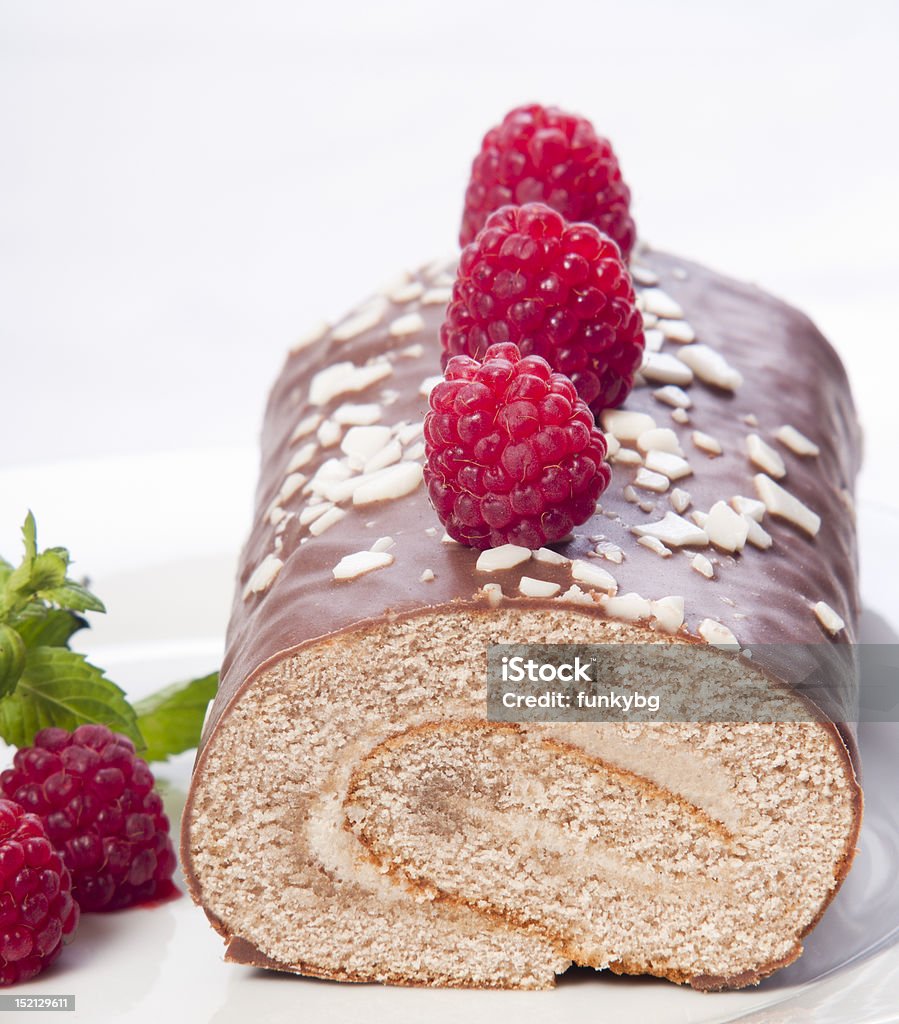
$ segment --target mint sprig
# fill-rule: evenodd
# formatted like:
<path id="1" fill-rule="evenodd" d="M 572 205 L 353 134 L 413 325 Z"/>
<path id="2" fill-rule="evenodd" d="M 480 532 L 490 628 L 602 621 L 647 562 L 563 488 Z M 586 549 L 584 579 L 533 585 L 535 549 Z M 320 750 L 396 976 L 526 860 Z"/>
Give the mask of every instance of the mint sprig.
<path id="1" fill-rule="evenodd" d="M 59 547 L 38 550 L 35 519 L 29 511 L 22 529 L 25 552 L 21 563 L 16 567 L 0 557 L 0 738 L 15 747 L 30 746 L 36 733 L 48 725 L 72 730 L 82 723 L 103 724 L 130 737 L 146 760 L 161 760 L 197 745 L 207 706 L 217 688 L 217 673 L 168 687 L 132 707 L 122 690 L 84 656 L 69 649 L 71 636 L 89 626 L 83 612 L 106 612 L 103 603 L 80 581 L 68 576 L 71 559 L 67 549 Z"/>

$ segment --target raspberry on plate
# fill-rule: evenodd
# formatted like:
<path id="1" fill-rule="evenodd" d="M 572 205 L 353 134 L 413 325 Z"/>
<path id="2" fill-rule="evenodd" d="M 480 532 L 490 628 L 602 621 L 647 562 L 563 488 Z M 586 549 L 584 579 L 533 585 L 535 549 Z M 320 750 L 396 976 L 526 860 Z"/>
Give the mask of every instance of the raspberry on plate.
<path id="1" fill-rule="evenodd" d="M 623 180 L 616 156 L 608 140 L 597 135 L 590 121 L 559 109 L 534 104 L 514 109 L 484 137 L 481 150 L 474 161 L 466 194 L 460 244 L 466 246 L 484 225 L 489 214 L 505 205 L 542 201 L 571 221 L 589 221 L 615 241 L 624 257 L 628 258 L 636 238 L 635 226 L 629 211 L 630 192 Z"/>
<path id="2" fill-rule="evenodd" d="M 461 543 L 480 549 L 511 543 L 534 549 L 562 539 L 594 513 L 598 497 L 611 481 L 606 442 L 590 411 L 566 376 L 552 371 L 545 359 L 534 355 L 523 357 L 513 343 L 499 343 L 488 348 L 482 361 L 462 355 L 449 359 L 444 378 L 430 393 L 430 409 L 423 424 L 426 447 L 425 480 L 431 502 L 449 535 Z"/>
<path id="3" fill-rule="evenodd" d="M 78 923 L 79 909 L 72 896 L 70 874 L 48 839 L 44 826 L 36 815 L 28 813 L 16 802 L 0 798 L 0 987 L 29 980 L 48 967 L 72 938 Z"/>
<path id="4" fill-rule="evenodd" d="M 84 912 L 113 910 L 152 899 L 171 891 L 171 878 L 177 863 L 161 798 L 154 788 L 155 779 L 146 762 L 135 754 L 132 740 L 101 725 L 81 725 L 72 733 L 59 728 L 46 728 L 37 734 L 32 747 L 17 750 L 12 768 L 0 774 L 0 787 L 5 795 L 40 817 L 53 844 L 58 848 L 73 878 L 73 895 Z"/>
<path id="5" fill-rule="evenodd" d="M 644 346 L 643 324 L 627 269 L 622 262 L 616 245 L 589 223 L 567 224 L 563 218 L 544 204 L 534 203 L 519 207 L 507 206 L 492 214 L 477 238 L 462 251 L 457 277 L 440 336 L 445 360 L 457 354 L 481 358 L 492 343 L 515 342 L 523 355 L 539 355 L 572 380 L 582 398 L 595 413 L 621 405 L 632 387 L 634 374 L 641 362 Z"/>

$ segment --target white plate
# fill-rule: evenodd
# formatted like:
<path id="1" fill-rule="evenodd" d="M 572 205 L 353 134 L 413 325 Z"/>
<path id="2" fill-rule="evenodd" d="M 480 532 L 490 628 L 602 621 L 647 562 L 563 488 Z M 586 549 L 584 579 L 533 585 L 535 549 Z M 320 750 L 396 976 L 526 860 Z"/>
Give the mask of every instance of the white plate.
<path id="1" fill-rule="evenodd" d="M 807 942 L 801 960 L 753 990 L 705 995 L 661 981 L 576 970 L 563 977 L 555 991 L 538 993 L 463 991 L 345 985 L 280 975 L 223 963 L 221 941 L 187 897 L 153 908 L 84 917 L 76 939 L 48 974 L 4 994 L 75 994 L 77 1010 L 63 1021 L 172 1022 L 318 1021 L 377 1022 L 492 1022 L 497 1018 L 528 1022 L 628 1021 L 672 1024 L 742 1020 L 781 1024 L 896 1021 L 899 1004 L 899 799 L 894 782 L 899 761 L 899 723 L 862 726 L 866 812 L 858 859 L 839 895 Z M 32 470 L 0 473 L 0 552 L 12 556 L 10 523 L 22 494 L 35 508 L 44 543 L 70 543 L 82 569 L 103 566 L 92 582 L 111 610 L 79 644 L 136 698 L 167 682 L 205 672 L 217 664 L 231 593 L 232 571 L 255 471 L 253 457 L 244 452 L 190 454 L 65 468 L 53 473 Z M 860 509 L 865 640 L 897 642 L 899 582 L 882 558 L 893 546 L 899 519 L 892 511 L 869 504 Z M 177 821 L 190 771 L 192 755 L 183 755 L 156 772 L 165 781 L 168 812 Z M 203 499 L 209 512 L 202 519 L 185 513 Z M 27 1020 L 61 1020 L 39 1011 Z M 127 522 L 128 528 L 109 536 L 114 522 Z"/>

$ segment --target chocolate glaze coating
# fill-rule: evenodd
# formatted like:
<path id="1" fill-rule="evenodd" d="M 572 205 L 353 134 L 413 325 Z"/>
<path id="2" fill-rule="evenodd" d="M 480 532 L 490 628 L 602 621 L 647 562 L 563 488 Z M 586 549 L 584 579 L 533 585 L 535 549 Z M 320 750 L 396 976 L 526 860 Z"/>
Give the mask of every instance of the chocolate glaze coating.
<path id="1" fill-rule="evenodd" d="M 699 341 L 719 351 L 745 378 L 734 394 L 694 380 L 689 425 L 673 423 L 670 408 L 653 397 L 654 385 L 635 388 L 624 408 L 651 414 L 659 426 L 673 427 L 694 474 L 673 484 L 691 492 L 692 508 L 707 511 L 717 501 L 739 495 L 756 498 L 752 477 L 759 471 L 746 457 L 745 435 L 756 431 L 781 453 L 788 469 L 782 485 L 821 516 L 820 531 L 814 539 L 790 523 L 765 515 L 764 526 L 775 542 L 767 551 L 747 546 L 736 556 L 697 547 L 717 563 L 711 581 L 690 567 L 691 555 L 678 550 L 666 559 L 636 543 L 631 527 L 660 519 L 671 508 L 667 496 L 639 492 L 656 506 L 648 513 L 622 496 L 637 467 L 614 465 L 612 485 L 601 498 L 602 510 L 556 549 L 572 558 L 586 558 L 598 534 L 625 550 L 623 563 L 596 562 L 616 576 L 621 594 L 633 591 L 649 599 L 678 594 L 685 599 L 685 629 L 692 633 L 707 616 L 728 626 L 743 645 L 834 644 L 811 610 L 816 601 L 826 601 L 846 622 L 835 643 L 854 641 L 859 609 L 856 542 L 851 493 L 860 458 L 860 434 L 845 372 L 836 353 L 806 316 L 765 292 L 667 254 L 646 251 L 639 259 L 659 275 L 661 287 L 680 304 Z M 384 616 L 412 614 L 456 602 L 483 604 L 482 584 L 499 581 L 507 600 L 518 600 L 518 579 L 525 574 L 571 586 L 571 567 L 532 562 L 490 575 L 474 569 L 478 551 L 441 542 L 442 530 L 422 484 L 410 495 L 357 508 L 345 501 L 346 517 L 316 538 L 293 516 L 282 526 L 279 557 L 285 563 L 267 590 L 244 597 L 246 583 L 267 554 L 274 553 L 278 535 L 268 515 L 293 454 L 316 435 L 290 442 L 297 423 L 313 413 L 329 414 L 345 402 L 381 402 L 383 425 L 422 420 L 428 408 L 420 387 L 424 378 L 440 374 L 439 330 L 444 306 L 416 301 L 389 304 L 379 323 L 348 340 L 336 340 L 331 332 L 290 354 L 269 398 L 262 439 L 262 460 L 253 530 L 242 554 L 219 691 L 208 717 L 201 745 L 207 741 L 226 706 L 260 667 L 295 647 Z M 347 360 L 358 366 L 386 355 L 391 359 L 391 375 L 360 392 L 339 395 L 320 407 L 309 402 L 309 384 L 316 372 Z M 383 535 L 395 539 L 394 564 L 348 581 L 335 581 L 331 571 L 344 555 L 367 550 Z M 820 446 L 819 456 L 799 457 L 771 438 L 774 430 L 789 423 Z M 835 722 L 847 717 L 856 686 L 851 673 L 842 673 L 826 712 Z M 391 337 L 389 324 L 410 312 L 420 312 L 425 326 L 412 336 Z M 725 453 L 715 459 L 694 447 L 690 436 L 695 428 L 717 438 Z M 790 683 L 792 647 L 766 666 Z M 310 477 L 325 459 L 342 454 L 335 446 L 318 450 L 301 472 Z M 306 500 L 301 489 L 281 503 L 288 513 L 301 510 Z M 420 580 L 425 568 L 435 573 L 432 582 Z M 421 345 L 422 354 L 403 354 L 412 345 Z M 412 277 L 429 286 L 428 271 Z M 676 352 L 680 346 L 666 341 L 665 351 Z M 850 729 L 841 732 L 853 749 Z M 525 603 L 550 605 L 556 598 Z"/>

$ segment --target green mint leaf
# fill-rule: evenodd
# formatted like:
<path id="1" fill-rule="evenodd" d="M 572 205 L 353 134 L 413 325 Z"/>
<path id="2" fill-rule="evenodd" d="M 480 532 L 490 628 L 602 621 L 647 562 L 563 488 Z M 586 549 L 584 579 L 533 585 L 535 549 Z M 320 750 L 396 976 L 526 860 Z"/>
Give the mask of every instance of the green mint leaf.
<path id="1" fill-rule="evenodd" d="M 57 551 L 48 550 L 39 554 L 33 559 L 31 567 L 30 584 L 31 589 L 37 593 L 62 586 L 65 580 L 68 564 L 66 560 L 61 557 Z"/>
<path id="2" fill-rule="evenodd" d="M 13 692 L 24 670 L 26 659 L 26 647 L 23 639 L 18 631 L 9 625 L 0 623 L 0 698 L 4 697 Z"/>
<path id="3" fill-rule="evenodd" d="M 24 671 L 14 692 L 0 700 L 0 737 L 11 745 L 19 747 L 31 745 L 35 735 L 41 729 L 52 725 L 71 730 L 84 723 L 101 723 L 130 737 L 140 749 L 144 746 L 134 712 L 121 689 L 105 677 L 102 671 L 87 662 L 84 656 L 62 647 L 39 647 L 28 652 Z"/>
<path id="4" fill-rule="evenodd" d="M 64 609 L 75 612 L 88 611 L 106 612 L 105 605 L 83 585 L 71 579 L 66 579 L 62 585 L 48 589 L 41 590 L 40 597 Z"/>
<path id="5" fill-rule="evenodd" d="M 29 510 L 22 528 L 22 532 L 25 548 L 25 557 L 24 561 L 29 563 L 35 558 L 37 553 L 36 524 L 34 516 L 31 510 Z"/>
<path id="6" fill-rule="evenodd" d="M 148 761 L 165 760 L 170 756 L 198 746 L 208 703 L 215 695 L 218 684 L 218 672 L 200 678 L 170 686 L 136 703 L 135 707 L 138 727 L 147 745 L 141 755 Z"/>
<path id="7" fill-rule="evenodd" d="M 14 624 L 28 649 L 44 646 L 57 647 L 66 647 L 72 635 L 81 629 L 88 628 L 88 623 L 84 618 L 66 609 L 50 609 L 41 604 L 34 603 L 26 607 Z"/>

